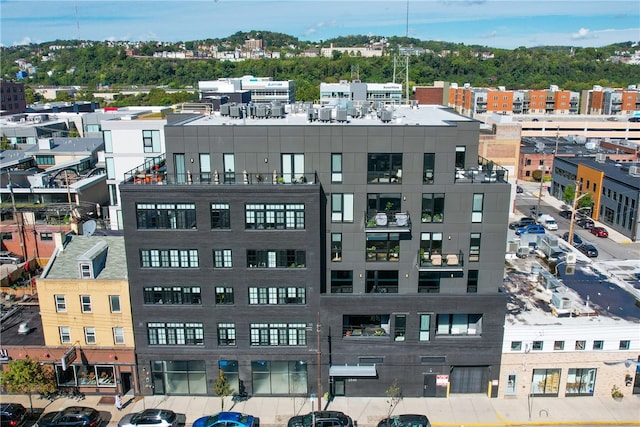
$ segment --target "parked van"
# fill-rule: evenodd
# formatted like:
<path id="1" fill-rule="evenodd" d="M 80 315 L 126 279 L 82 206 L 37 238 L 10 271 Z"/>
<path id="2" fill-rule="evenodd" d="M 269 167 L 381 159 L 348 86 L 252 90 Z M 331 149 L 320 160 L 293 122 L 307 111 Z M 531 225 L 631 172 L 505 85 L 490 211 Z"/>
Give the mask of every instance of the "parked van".
<path id="1" fill-rule="evenodd" d="M 553 231 L 558 230 L 558 225 L 554 218 L 552 216 L 548 215 L 542 215 L 540 219 L 540 223 L 548 230 Z"/>

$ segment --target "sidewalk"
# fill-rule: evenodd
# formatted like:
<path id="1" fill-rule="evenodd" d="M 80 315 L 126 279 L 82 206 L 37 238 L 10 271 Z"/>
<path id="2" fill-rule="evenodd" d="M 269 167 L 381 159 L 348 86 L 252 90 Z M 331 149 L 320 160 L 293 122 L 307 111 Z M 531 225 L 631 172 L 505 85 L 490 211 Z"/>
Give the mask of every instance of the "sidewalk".
<path id="1" fill-rule="evenodd" d="M 527 426 L 586 425 L 627 425 L 640 426 L 640 395 L 626 395 L 622 401 L 616 401 L 612 398 L 586 397 L 565 398 L 537 397 L 532 400 L 531 409 L 525 399 L 491 399 L 483 395 L 454 395 L 449 398 L 403 398 L 394 410 L 393 414 L 414 413 L 427 415 L 434 427 L 473 426 Z M 169 396 L 133 397 L 126 395 L 123 400 L 125 406 L 121 413 L 117 411 L 112 403 L 100 405 L 101 396 L 88 396 L 83 400 L 60 399 L 50 402 L 34 397 L 34 408 L 44 408 L 45 412 L 54 411 L 70 406 L 76 405 L 93 407 L 100 411 L 110 427 L 115 427 L 124 414 L 141 411 L 146 408 L 157 408 L 170 409 L 186 415 L 186 425 L 190 426 L 198 417 L 214 414 L 221 410 L 221 399 L 216 397 Z M 310 400 L 300 397 L 254 397 L 247 401 L 234 404 L 230 398 L 225 399 L 225 410 L 232 410 L 258 416 L 262 427 L 286 427 L 289 417 L 298 414 L 306 414 L 312 410 Z M 389 407 L 386 398 L 336 397 L 326 409 L 341 411 L 352 417 L 359 427 L 376 427 L 378 422 L 387 415 Z M 28 397 L 20 395 L 1 395 L 1 402 L 18 402 L 29 407 Z"/>

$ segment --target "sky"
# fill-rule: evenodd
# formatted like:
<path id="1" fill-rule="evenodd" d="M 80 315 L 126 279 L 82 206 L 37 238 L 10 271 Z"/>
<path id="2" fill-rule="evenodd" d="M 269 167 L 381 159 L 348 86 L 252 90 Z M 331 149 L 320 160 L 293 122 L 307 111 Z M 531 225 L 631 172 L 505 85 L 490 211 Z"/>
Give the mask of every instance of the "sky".
<path id="1" fill-rule="evenodd" d="M 109 0 L 0 0 L 0 44 L 7 46 L 62 40 L 165 41 L 170 42 L 225 38 L 239 31 L 246 32 L 254 30 L 284 33 L 305 41 L 317 42 L 340 36 L 357 35 L 384 36 L 407 36 L 423 40 L 435 40 L 509 49 L 550 45 L 597 47 L 619 42 L 640 41 L 640 0 L 328 0 Z"/>

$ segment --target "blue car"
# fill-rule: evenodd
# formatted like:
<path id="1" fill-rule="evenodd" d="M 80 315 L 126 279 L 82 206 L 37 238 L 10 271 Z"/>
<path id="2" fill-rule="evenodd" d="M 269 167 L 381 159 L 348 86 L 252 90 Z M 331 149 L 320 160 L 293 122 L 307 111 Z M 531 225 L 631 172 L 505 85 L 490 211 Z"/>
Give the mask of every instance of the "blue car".
<path id="1" fill-rule="evenodd" d="M 250 415 L 237 412 L 221 412 L 214 415 L 202 417 L 196 420 L 192 425 L 194 427 L 259 427 L 259 418 Z"/>
<path id="2" fill-rule="evenodd" d="M 532 224 L 525 227 L 521 227 L 516 229 L 515 233 L 516 235 L 520 235 L 525 233 L 532 234 L 545 234 L 545 230 L 543 226 L 539 224 Z"/>

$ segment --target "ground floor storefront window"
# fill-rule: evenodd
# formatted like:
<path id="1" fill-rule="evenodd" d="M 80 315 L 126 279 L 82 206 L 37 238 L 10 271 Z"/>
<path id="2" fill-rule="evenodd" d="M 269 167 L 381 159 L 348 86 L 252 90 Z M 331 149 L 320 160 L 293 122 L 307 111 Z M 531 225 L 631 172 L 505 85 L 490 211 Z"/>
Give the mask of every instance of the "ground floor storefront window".
<path id="1" fill-rule="evenodd" d="M 151 361 L 152 371 L 154 394 L 182 394 L 186 395 L 193 394 L 207 394 L 207 379 L 205 366 L 205 362 L 197 360 L 183 361 L 178 360 L 176 361 L 168 360 L 170 361 Z"/>
<path id="2" fill-rule="evenodd" d="M 55 365 L 56 377 L 58 386 L 65 387 L 75 386 L 82 387 L 109 387 L 116 388 L 115 373 L 115 367 L 108 365 L 73 365 L 69 366 L 64 371 L 62 365 Z"/>
<path id="3" fill-rule="evenodd" d="M 597 368 L 587 368 L 585 369 L 569 369 L 566 386 L 566 396 L 592 396 L 594 392 L 596 375 Z"/>
<path id="4" fill-rule="evenodd" d="M 558 396 L 559 391 L 560 371 L 559 369 L 534 369 L 533 374 L 531 388 L 531 395 L 548 396 Z"/>
<path id="5" fill-rule="evenodd" d="M 307 363 L 304 361 L 251 361 L 253 394 L 257 395 L 280 394 L 297 394 L 306 395 L 308 391 L 307 382 Z"/>

